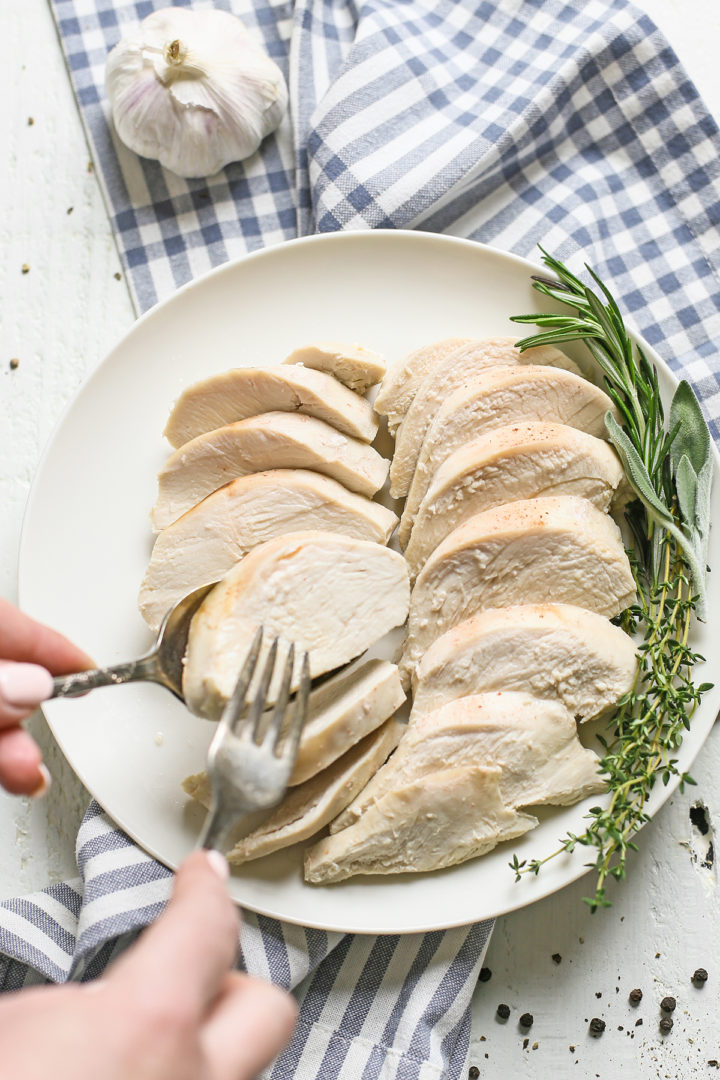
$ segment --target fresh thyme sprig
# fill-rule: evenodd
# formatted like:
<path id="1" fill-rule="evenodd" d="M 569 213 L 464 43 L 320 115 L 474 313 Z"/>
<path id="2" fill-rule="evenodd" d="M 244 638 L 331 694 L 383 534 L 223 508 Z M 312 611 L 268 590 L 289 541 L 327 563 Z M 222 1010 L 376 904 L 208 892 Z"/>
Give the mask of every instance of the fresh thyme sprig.
<path id="1" fill-rule="evenodd" d="M 607 878 L 624 879 L 628 851 L 637 849 L 633 836 L 648 819 L 647 800 L 658 778 L 665 784 L 678 775 L 681 789 L 694 780 L 678 770 L 676 754 L 702 695 L 712 684 L 693 684 L 692 668 L 701 658 L 687 643 L 693 612 L 703 617 L 705 564 L 709 527 L 712 466 L 709 431 L 690 385 L 681 381 L 673 400 L 667 429 L 659 391 L 657 373 L 641 348 L 632 343 L 617 303 L 597 275 L 587 268 L 600 294 L 579 280 L 559 261 L 542 250 L 543 260 L 558 280 L 536 277 L 535 290 L 574 310 L 576 314 L 534 314 L 514 317 L 513 322 L 536 324 L 542 331 L 517 343 L 520 349 L 582 340 L 603 372 L 606 390 L 615 405 L 619 420 L 608 412 L 605 423 L 637 499 L 627 507 L 626 518 L 634 540 L 630 558 L 639 601 L 621 616 L 622 628 L 643 638 L 638 649 L 638 669 L 634 687 L 620 702 L 605 737 L 598 736 L 604 751 L 599 766 L 608 783 L 609 805 L 590 809 L 588 826 L 582 834 L 568 833 L 554 852 L 544 858 L 521 862 L 515 855 L 510 865 L 519 881 L 524 873 L 537 874 L 546 861 L 580 846 L 595 849 L 596 893 L 585 901 L 594 910 L 611 905 L 606 894 Z"/>

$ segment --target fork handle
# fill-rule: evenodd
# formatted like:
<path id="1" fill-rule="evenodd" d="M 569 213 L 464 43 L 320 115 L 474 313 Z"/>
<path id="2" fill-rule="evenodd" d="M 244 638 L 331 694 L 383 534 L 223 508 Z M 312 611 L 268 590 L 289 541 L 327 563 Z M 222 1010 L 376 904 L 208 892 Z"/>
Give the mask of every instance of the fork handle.
<path id="1" fill-rule="evenodd" d="M 154 654 L 137 660 L 107 667 L 89 670 L 56 677 L 53 680 L 53 691 L 50 698 L 78 696 L 96 688 L 139 681 L 158 681 L 158 668 Z"/>

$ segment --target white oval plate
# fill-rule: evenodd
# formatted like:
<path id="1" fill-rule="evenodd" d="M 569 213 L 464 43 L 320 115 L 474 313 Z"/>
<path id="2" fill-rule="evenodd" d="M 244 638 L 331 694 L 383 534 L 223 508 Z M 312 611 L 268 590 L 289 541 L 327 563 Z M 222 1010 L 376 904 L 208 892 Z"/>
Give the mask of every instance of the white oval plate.
<path id="1" fill-rule="evenodd" d="M 81 389 L 53 436 L 33 484 L 21 541 L 20 594 L 24 610 L 63 631 L 104 665 L 133 658 L 144 652 L 151 638 L 136 609 L 136 595 L 152 546 L 148 515 L 155 496 L 155 474 L 169 451 L 161 435 L 171 404 L 187 384 L 231 366 L 277 364 L 296 346 L 320 338 L 356 341 L 381 352 L 390 361 L 420 345 L 449 336 L 521 335 L 508 316 L 539 309 L 544 301 L 530 287 L 535 265 L 469 241 L 423 233 L 377 231 L 317 236 L 286 243 L 223 266 L 189 285 L 140 319 Z M 550 894 L 583 874 L 587 851 L 556 858 L 537 876 L 515 884 L 508 863 L 513 851 L 525 859 L 550 853 L 566 830 L 582 831 L 582 817 L 595 798 L 572 808 L 541 809 L 538 829 L 480 859 L 432 874 L 358 878 L 330 887 L 307 886 L 301 878 L 302 854 L 297 848 L 253 863 L 232 875 L 233 898 L 250 909 L 288 921 L 326 929 L 374 933 L 406 933 L 460 925 L 509 911 Z M 150 854 L 173 869 L 194 846 L 203 813 L 181 793 L 181 779 L 202 768 L 212 725 L 193 717 L 162 688 L 139 684 L 97 691 L 82 699 L 49 702 L 45 710 L 49 724 L 74 770 L 111 817 Z M 712 725 L 720 704 L 720 685 L 706 695 L 678 758 L 687 771 Z M 694 630 L 693 646 L 707 657 L 716 653 L 720 635 L 720 574 L 711 574 L 708 608 L 711 622 Z M 655 790 L 649 807 L 653 814 L 674 789 L 673 784 Z M 666 395 L 675 381 L 651 349 Z M 720 484 L 715 483 L 713 515 L 720 513 Z"/>

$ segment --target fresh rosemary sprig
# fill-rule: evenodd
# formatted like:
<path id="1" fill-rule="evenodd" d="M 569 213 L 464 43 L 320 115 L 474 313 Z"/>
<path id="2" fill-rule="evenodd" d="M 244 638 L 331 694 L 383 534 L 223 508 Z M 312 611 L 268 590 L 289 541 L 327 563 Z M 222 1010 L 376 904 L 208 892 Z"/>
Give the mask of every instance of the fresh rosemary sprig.
<path id="1" fill-rule="evenodd" d="M 666 785 L 672 776 L 680 777 L 680 789 L 694 782 L 688 774 L 679 772 L 675 755 L 701 697 L 711 684 L 693 685 L 692 668 L 702 657 L 692 652 L 687 641 L 693 612 L 704 618 L 704 577 L 709 527 L 712 466 L 709 430 L 690 385 L 681 381 L 674 396 L 666 429 L 656 371 L 641 348 L 632 343 L 617 303 L 597 275 L 586 267 L 599 291 L 595 292 L 541 248 L 543 260 L 558 280 L 534 277 L 535 290 L 574 310 L 575 314 L 534 314 L 515 317 L 512 321 L 537 325 L 542 331 L 517 343 L 520 349 L 582 340 L 603 372 L 606 391 L 615 405 L 620 423 L 610 412 L 606 416 L 607 432 L 621 459 L 636 497 L 625 513 L 634 543 L 629 554 L 639 600 L 619 619 L 625 631 L 641 636 L 635 686 L 619 703 L 606 737 L 598 736 L 605 752 L 599 764 L 610 794 L 608 806 L 590 809 L 586 831 L 578 835 L 569 832 L 554 852 L 542 859 L 511 861 L 517 880 L 525 873 L 537 874 L 546 861 L 580 846 L 594 849 L 597 878 L 594 896 L 586 899 L 592 910 L 611 905 L 606 894 L 607 878 L 624 879 L 628 851 L 637 849 L 632 837 L 647 820 L 646 802 L 658 778 Z"/>

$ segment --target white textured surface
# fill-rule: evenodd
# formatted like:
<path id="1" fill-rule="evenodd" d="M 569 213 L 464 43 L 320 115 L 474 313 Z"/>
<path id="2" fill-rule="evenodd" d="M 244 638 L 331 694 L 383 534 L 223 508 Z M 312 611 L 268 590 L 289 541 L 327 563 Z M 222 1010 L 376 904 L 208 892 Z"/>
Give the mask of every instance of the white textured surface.
<path id="1" fill-rule="evenodd" d="M 640 853 L 631 860 L 629 880 L 615 891 L 613 909 L 592 917 L 580 901 L 590 885 L 580 883 L 531 908 L 499 920 L 486 962 L 493 972 L 490 982 L 480 984 L 475 997 L 472 1060 L 484 1077 L 634 1078 L 689 1078 L 714 1074 L 707 1060 L 720 1059 L 720 965 L 715 966 L 720 938 L 720 914 L 715 871 L 700 866 L 707 842 L 690 824 L 689 807 L 701 798 L 715 815 L 720 732 L 714 731 L 693 771 L 699 786 L 675 797 L 644 832 Z M 2 193 L 0 289 L 0 594 L 15 599 L 17 547 L 26 494 L 45 441 L 72 393 L 133 320 L 125 283 L 114 278 L 120 267 L 97 184 L 87 168 L 88 154 L 46 0 L 0 0 L 4 45 L 0 84 L 9 107 L 0 113 L 0 189 Z M 34 723 L 56 781 L 50 798 L 35 806 L 0 795 L 0 895 L 10 896 L 74 874 L 73 841 L 85 796 L 37 718 Z M 647 0 L 641 5 L 664 30 L 714 114 L 720 117 L 720 11 L 715 0 Z M 678 1000 L 673 1033 L 663 1041 L 658 1033 L 659 1000 L 668 993 Z M 526 1010 L 536 1017 L 526 1050 L 516 1020 Z M 590 1039 L 586 1023 L 593 1015 L 605 1018 L 608 1028 L 600 1039 Z M 698 965 L 708 967 L 711 979 L 702 991 L 691 986 L 690 975 Z M 627 993 L 634 985 L 643 988 L 644 1000 L 637 1010 L 628 1006 Z M 513 1007 L 511 1019 L 503 1026 L 493 1016 L 501 1000 Z M 16 371 L 8 367 L 12 356 L 21 361 Z"/>

